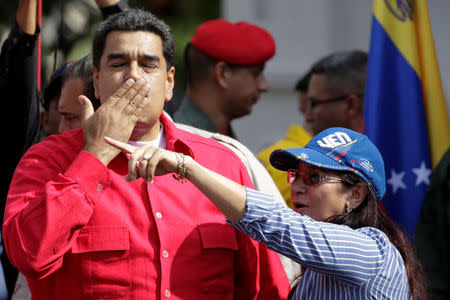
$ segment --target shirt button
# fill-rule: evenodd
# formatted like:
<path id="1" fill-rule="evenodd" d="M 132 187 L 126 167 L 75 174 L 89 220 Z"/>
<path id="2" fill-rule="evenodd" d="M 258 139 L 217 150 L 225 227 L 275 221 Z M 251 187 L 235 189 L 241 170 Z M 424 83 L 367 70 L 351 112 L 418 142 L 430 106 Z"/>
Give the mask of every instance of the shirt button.
<path id="1" fill-rule="evenodd" d="M 169 254 L 168 251 L 164 250 L 163 253 L 163 257 L 166 258 L 170 255 Z"/>
<path id="2" fill-rule="evenodd" d="M 97 191 L 99 192 L 103 190 L 103 185 L 101 184 L 100 183 L 97 187 Z"/>
<path id="3" fill-rule="evenodd" d="M 167 298 L 171 296 L 171 294 L 169 290 L 165 290 L 165 295 Z"/>
<path id="4" fill-rule="evenodd" d="M 162 214 L 159 212 L 157 212 L 156 215 L 157 218 L 160 219 L 162 218 Z"/>

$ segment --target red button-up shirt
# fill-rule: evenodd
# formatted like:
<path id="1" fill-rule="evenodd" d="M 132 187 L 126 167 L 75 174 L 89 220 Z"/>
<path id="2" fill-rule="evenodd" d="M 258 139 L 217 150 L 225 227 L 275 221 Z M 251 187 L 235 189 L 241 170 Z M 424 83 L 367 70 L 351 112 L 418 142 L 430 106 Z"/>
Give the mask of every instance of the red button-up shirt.
<path id="1" fill-rule="evenodd" d="M 277 299 L 286 297 L 289 287 L 288 281 L 278 255 L 226 224 L 224 217 L 205 196 L 190 183 L 176 181 L 171 174 L 154 178 L 151 184 L 140 179 L 135 182 L 125 182 L 124 177 L 127 172 L 127 157 L 121 153 L 106 168 L 94 155 L 82 150 L 84 143 L 81 129 L 60 135 L 53 136 L 34 146 L 27 152 L 17 167 L 8 195 L 3 232 L 7 252 L 12 262 L 27 278 L 34 299 Z M 234 153 L 213 140 L 200 137 L 176 128 L 173 123 L 161 116 L 167 139 L 167 149 L 191 155 L 199 163 L 251 188 L 252 184 L 243 165 Z"/>

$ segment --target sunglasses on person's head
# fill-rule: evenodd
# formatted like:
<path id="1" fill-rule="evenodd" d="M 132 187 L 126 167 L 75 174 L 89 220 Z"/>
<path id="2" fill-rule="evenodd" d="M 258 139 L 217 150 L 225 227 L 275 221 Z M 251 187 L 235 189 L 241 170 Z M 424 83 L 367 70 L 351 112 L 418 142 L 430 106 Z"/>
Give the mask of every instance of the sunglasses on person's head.
<path id="1" fill-rule="evenodd" d="M 290 185 L 291 184 L 295 183 L 298 179 L 298 178 L 302 177 L 306 185 L 315 185 L 319 184 L 324 181 L 332 182 L 331 181 L 337 182 L 341 182 L 346 181 L 341 178 L 336 176 L 334 176 L 328 175 L 324 173 L 319 171 L 315 171 L 308 173 L 302 172 L 298 170 L 294 169 L 291 169 L 287 171 L 287 181 Z"/>

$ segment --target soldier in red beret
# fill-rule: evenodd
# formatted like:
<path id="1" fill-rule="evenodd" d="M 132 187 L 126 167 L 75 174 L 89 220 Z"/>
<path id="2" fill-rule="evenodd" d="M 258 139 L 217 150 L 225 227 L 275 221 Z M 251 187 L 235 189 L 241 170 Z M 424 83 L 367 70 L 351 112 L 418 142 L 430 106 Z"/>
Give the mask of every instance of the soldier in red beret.
<path id="1" fill-rule="evenodd" d="M 269 87 L 266 79 L 263 73 L 265 64 L 275 53 L 275 42 L 270 33 L 261 27 L 245 22 L 232 23 L 223 19 L 217 19 L 208 21 L 198 26 L 195 33 L 186 47 L 185 52 L 185 62 L 187 78 L 187 87 L 186 94 L 179 108 L 174 114 L 174 121 L 214 132 L 218 132 L 235 138 L 229 123 L 234 119 L 241 117 L 250 113 L 253 106 L 258 100 L 262 92 L 266 92 Z"/>

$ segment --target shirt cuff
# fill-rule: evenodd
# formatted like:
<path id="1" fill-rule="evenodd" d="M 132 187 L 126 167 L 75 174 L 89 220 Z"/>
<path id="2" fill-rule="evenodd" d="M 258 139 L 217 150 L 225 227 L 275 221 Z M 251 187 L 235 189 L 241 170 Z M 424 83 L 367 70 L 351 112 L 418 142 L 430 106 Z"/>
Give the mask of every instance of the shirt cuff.
<path id="1" fill-rule="evenodd" d="M 81 151 L 64 174 L 74 179 L 85 191 L 89 199 L 94 203 L 100 199 L 110 184 L 109 171 L 95 155 L 86 151 Z"/>

